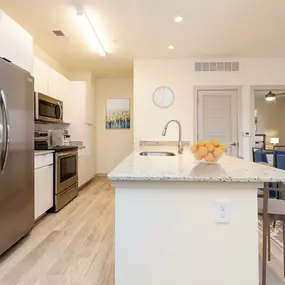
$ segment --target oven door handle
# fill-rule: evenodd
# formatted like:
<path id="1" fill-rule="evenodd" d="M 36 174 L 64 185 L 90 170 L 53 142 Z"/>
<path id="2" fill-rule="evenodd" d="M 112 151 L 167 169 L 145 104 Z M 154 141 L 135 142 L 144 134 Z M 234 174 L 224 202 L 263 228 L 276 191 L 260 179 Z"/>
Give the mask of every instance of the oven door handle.
<path id="1" fill-rule="evenodd" d="M 68 152 L 60 153 L 56 153 L 56 156 L 59 157 L 67 157 L 76 155 L 77 156 L 78 155 L 77 151 L 72 151 L 74 152 Z"/>

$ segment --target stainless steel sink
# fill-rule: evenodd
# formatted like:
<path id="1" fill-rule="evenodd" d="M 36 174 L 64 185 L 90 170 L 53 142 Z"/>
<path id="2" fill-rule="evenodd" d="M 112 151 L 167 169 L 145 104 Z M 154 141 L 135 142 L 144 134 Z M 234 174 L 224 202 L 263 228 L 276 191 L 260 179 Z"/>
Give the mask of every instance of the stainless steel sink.
<path id="1" fill-rule="evenodd" d="M 171 152 L 166 152 L 150 151 L 144 151 L 146 152 L 141 152 L 140 155 L 143 156 L 174 156 L 177 155 Z"/>

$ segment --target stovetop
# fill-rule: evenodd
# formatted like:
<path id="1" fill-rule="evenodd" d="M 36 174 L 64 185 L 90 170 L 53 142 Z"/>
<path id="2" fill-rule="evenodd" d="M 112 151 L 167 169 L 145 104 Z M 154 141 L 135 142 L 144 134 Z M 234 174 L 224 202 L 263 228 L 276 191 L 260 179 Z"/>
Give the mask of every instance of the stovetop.
<path id="1" fill-rule="evenodd" d="M 77 150 L 78 148 L 78 146 L 48 146 L 50 147 L 44 146 L 37 146 L 36 145 L 35 150 L 54 150 L 56 152 L 60 152 L 73 150 Z"/>

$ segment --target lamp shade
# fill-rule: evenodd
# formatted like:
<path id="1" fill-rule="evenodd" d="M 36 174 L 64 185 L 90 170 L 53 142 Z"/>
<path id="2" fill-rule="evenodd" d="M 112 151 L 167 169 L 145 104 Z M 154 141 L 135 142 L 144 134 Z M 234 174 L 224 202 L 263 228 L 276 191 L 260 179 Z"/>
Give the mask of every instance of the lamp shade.
<path id="1" fill-rule="evenodd" d="M 268 101 L 274 101 L 276 99 L 276 95 L 270 91 L 269 93 L 265 95 L 265 100 Z"/>
<path id="2" fill-rule="evenodd" d="M 279 138 L 270 138 L 270 143 L 273 144 L 279 144 Z"/>

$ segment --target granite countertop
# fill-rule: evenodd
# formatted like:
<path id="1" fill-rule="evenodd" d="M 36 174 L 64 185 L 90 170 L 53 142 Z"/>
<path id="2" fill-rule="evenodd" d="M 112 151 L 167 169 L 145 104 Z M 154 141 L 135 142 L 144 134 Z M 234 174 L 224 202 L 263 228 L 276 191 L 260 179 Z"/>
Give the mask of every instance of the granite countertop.
<path id="1" fill-rule="evenodd" d="M 180 181 L 223 182 L 285 182 L 285 171 L 268 166 L 224 155 L 217 163 L 209 163 L 197 161 L 189 149 L 185 147 L 183 155 L 177 155 L 177 148 L 169 147 L 165 148 L 147 148 L 148 151 L 167 151 L 176 153 L 176 156 L 163 157 L 161 156 L 142 156 L 138 153 L 147 150 L 143 148 L 136 150 L 120 163 L 108 176 L 109 180 L 116 181 Z"/>
<path id="2" fill-rule="evenodd" d="M 35 150 L 34 153 L 34 155 L 44 155 L 45 154 L 52 153 L 55 151 L 53 150 Z"/>

